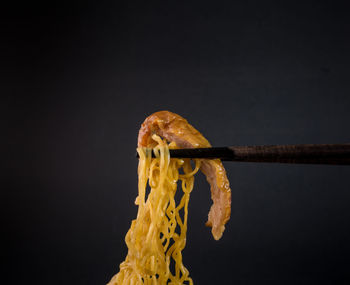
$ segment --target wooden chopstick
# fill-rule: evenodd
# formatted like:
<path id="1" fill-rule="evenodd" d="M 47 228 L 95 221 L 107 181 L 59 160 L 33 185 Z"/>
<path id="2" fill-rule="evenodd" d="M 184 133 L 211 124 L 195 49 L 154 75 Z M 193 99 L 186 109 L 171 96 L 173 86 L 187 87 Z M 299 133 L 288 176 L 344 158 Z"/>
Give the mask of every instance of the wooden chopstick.
<path id="1" fill-rule="evenodd" d="M 350 165 L 350 143 L 345 144 L 308 144 L 286 145 L 271 145 L 249 146 L 234 146 L 222 147 L 200 148 L 176 149 L 171 149 L 170 154 L 171 158 L 211 159 L 217 158 L 226 161 L 249 162 L 289 163 L 296 164 L 320 164 L 343 165 Z"/>

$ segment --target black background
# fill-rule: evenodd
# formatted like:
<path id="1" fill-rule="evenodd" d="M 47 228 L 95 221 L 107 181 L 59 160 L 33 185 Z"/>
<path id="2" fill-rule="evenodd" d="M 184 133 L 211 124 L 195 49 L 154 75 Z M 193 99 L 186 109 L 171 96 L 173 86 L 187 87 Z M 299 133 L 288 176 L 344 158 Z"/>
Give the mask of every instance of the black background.
<path id="1" fill-rule="evenodd" d="M 45 3 L 12 4 L 2 7 L 1 28 L 1 132 L 4 168 L 1 181 L 2 250 L 6 284 L 105 284 L 117 271 L 127 252 L 124 237 L 137 210 L 133 203 L 137 193 L 137 161 L 134 156 L 138 129 L 145 117 L 158 110 L 169 110 L 184 116 L 216 146 L 234 145 L 314 143 L 342 143 L 350 141 L 349 112 L 350 21 L 346 5 L 338 1 L 279 1 L 274 3 L 265 1 L 217 2 L 162 1 L 154 2 L 117 1 L 89 3 L 51 2 Z M 184 262 L 196 284 L 349 284 L 350 222 L 349 166 L 278 165 L 245 163 L 225 163 L 232 190 L 232 216 L 222 240 L 216 242 L 204 225 L 211 202 L 208 186 L 203 175 L 198 174 L 189 209 L 189 225 Z"/>

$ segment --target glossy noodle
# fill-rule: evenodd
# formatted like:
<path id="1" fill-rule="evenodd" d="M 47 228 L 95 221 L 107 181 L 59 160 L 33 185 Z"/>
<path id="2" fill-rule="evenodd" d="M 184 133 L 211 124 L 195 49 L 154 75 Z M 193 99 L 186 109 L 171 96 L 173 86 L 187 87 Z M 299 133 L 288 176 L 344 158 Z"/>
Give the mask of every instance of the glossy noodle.
<path id="1" fill-rule="evenodd" d="M 189 159 L 170 159 L 169 148 L 177 148 L 174 142 L 169 144 L 157 135 L 153 135 L 152 139 L 157 143 L 155 147 L 156 158 L 151 158 L 150 148 L 138 147 L 139 159 L 138 174 L 139 178 L 138 193 L 135 203 L 138 207 L 137 218 L 131 222 L 131 226 L 125 238 L 128 249 L 128 253 L 124 262 L 120 263 L 120 270 L 107 285 L 156 284 L 193 284 L 189 272 L 183 264 L 182 251 L 186 244 L 186 237 L 189 199 L 194 183 L 194 175 L 199 170 L 201 162 L 197 159 L 193 170 Z M 175 196 L 178 186 L 178 181 L 182 192 L 181 200 L 176 204 Z"/>

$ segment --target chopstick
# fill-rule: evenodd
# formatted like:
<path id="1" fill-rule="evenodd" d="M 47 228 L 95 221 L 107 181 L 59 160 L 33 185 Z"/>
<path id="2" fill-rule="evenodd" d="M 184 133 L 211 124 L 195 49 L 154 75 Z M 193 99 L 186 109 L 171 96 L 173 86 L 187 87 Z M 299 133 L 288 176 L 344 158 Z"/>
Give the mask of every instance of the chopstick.
<path id="1" fill-rule="evenodd" d="M 348 165 L 350 165 L 350 143 L 345 144 L 307 144 L 285 145 L 270 145 L 248 146 L 234 146 L 222 147 L 200 148 L 174 149 L 170 149 L 170 157 L 173 158 L 209 159 L 220 159 L 224 161 L 272 163 L 312 164 Z"/>

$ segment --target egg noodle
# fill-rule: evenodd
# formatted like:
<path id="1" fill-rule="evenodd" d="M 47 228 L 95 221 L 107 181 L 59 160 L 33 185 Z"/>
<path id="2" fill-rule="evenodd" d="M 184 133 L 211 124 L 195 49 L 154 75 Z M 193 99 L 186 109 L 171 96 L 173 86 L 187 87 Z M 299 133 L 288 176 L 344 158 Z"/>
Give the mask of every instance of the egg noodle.
<path id="1" fill-rule="evenodd" d="M 196 160 L 194 170 L 189 159 L 170 159 L 169 149 L 177 147 L 175 143 L 168 143 L 155 134 L 151 137 L 157 144 L 154 150 L 156 159 L 151 157 L 151 149 L 145 148 L 138 148 L 139 159 L 138 172 L 138 196 L 135 202 L 138 207 L 137 218 L 131 222 L 131 226 L 125 238 L 128 249 L 128 253 L 124 262 L 120 263 L 120 271 L 111 280 L 108 285 L 170 284 L 174 285 L 187 284 L 194 284 L 182 262 L 182 252 L 186 243 L 186 239 L 189 197 L 194 185 L 194 176 L 200 167 L 200 160 Z M 181 183 L 183 194 L 177 206 L 175 198 L 178 182 Z M 150 189 L 147 196 L 148 189 L 147 183 Z M 183 209 L 183 215 L 179 213 Z"/>

